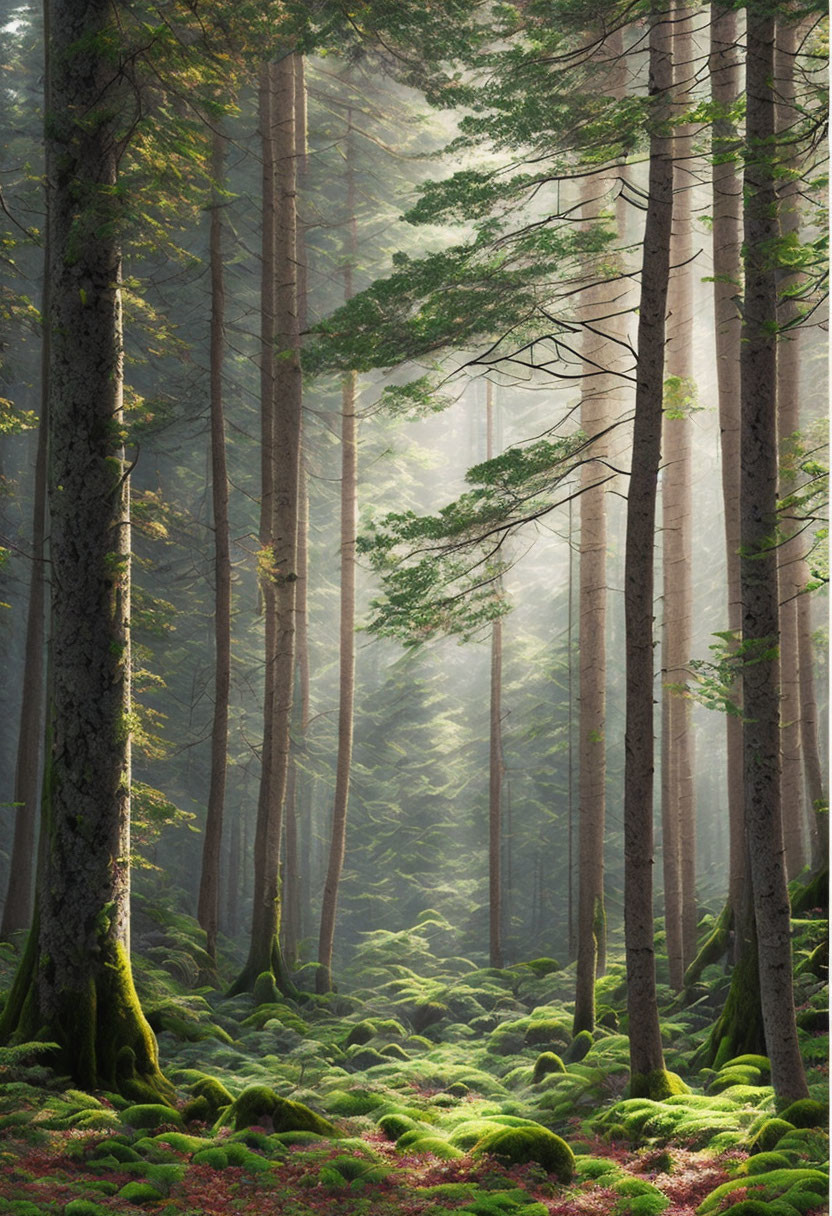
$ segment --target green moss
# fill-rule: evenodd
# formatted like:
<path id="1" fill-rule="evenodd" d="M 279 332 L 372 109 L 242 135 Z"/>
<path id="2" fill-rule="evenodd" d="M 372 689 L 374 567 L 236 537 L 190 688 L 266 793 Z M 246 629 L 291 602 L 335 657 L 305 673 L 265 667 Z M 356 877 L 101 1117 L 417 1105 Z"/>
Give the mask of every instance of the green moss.
<path id="1" fill-rule="evenodd" d="M 760 1069 L 750 1065 L 725 1065 L 709 1085 L 709 1092 L 718 1093 L 737 1085 L 754 1086 L 763 1085 L 763 1076 Z"/>
<path id="2" fill-rule="evenodd" d="M 429 1027 L 434 1025 L 447 1015 L 448 1011 L 446 1004 L 434 1001 L 420 1001 L 415 1004 L 412 1010 L 411 1019 L 415 1032 L 421 1034 Z"/>
<path id="3" fill-rule="evenodd" d="M 276 983 L 274 975 L 271 969 L 260 973 L 254 982 L 253 993 L 256 1005 L 280 1003 L 281 995 Z"/>
<path id="4" fill-rule="evenodd" d="M 569 1030 L 560 1020 L 548 1017 L 531 1020 L 525 1032 L 524 1041 L 527 1046 L 544 1046 L 548 1047 L 552 1045 L 565 1046 L 569 1043 Z"/>
<path id="5" fill-rule="evenodd" d="M 561 970 L 560 964 L 554 959 L 545 957 L 527 961 L 526 965 L 534 971 L 537 975 L 542 977 Z"/>
<path id="6" fill-rule="evenodd" d="M 737 1172 L 741 1174 L 754 1175 L 765 1173 L 774 1169 L 791 1168 L 791 1162 L 786 1155 L 773 1151 L 759 1153 L 750 1157 L 739 1168 Z"/>
<path id="7" fill-rule="evenodd" d="M 777 1145 L 778 1151 L 788 1155 L 795 1165 L 809 1164 L 814 1165 L 827 1165 L 829 1158 L 829 1135 L 825 1129 L 815 1128 L 806 1128 L 802 1129 L 791 1129 L 782 1136 Z"/>
<path id="8" fill-rule="evenodd" d="M 594 1042 L 592 1034 L 589 1030 L 584 1029 L 578 1032 L 570 1044 L 565 1054 L 565 1059 L 569 1062 L 578 1062 L 584 1059 L 592 1047 Z"/>
<path id="9" fill-rule="evenodd" d="M 550 1052 L 543 1052 L 538 1057 L 535 1063 L 532 1078 L 533 1083 L 537 1084 L 546 1076 L 552 1073 L 564 1073 L 566 1070 L 563 1061 L 556 1053 Z"/>
<path id="10" fill-rule="evenodd" d="M 778 1198 L 798 1182 L 816 1184 L 821 1188 L 825 1188 L 827 1183 L 826 1175 L 817 1170 L 801 1169 L 785 1169 L 771 1171 L 753 1180 L 746 1176 L 735 1178 L 715 1188 L 699 1206 L 696 1212 L 704 1216 L 709 1212 L 720 1210 L 723 1200 L 737 1189 L 755 1186 L 760 1188 L 760 1194 L 747 1197 L 766 1201 Z"/>
<path id="11" fill-rule="evenodd" d="M 341 1090 L 334 1090 L 330 1092 L 324 1104 L 328 1113 L 341 1117 L 356 1117 L 368 1114 L 385 1104 L 385 1098 L 380 1094 L 361 1089 L 347 1091 Z"/>
<path id="12" fill-rule="evenodd" d="M 354 1025 L 350 1030 L 344 1041 L 344 1046 L 349 1047 L 357 1044 L 362 1045 L 368 1042 L 374 1037 L 376 1032 L 374 1024 L 368 1020 L 363 1020 Z"/>
<path id="13" fill-rule="evenodd" d="M 224 1169 L 228 1166 L 229 1162 L 227 1154 L 224 1150 L 218 1147 L 205 1147 L 195 1153 L 192 1159 L 194 1164 L 205 1165 L 215 1169 Z"/>
<path id="14" fill-rule="evenodd" d="M 153 1129 L 168 1124 L 182 1126 L 183 1120 L 179 1113 L 171 1108 L 160 1104 L 136 1104 L 128 1107 L 120 1112 L 119 1117 L 122 1123 L 131 1127 L 144 1129 L 149 1128 Z"/>
<path id="15" fill-rule="evenodd" d="M 782 1118 L 797 1128 L 822 1128 L 827 1126 L 829 1121 L 829 1114 L 828 1105 L 806 1097 L 792 1103 L 782 1111 Z"/>
<path id="16" fill-rule="evenodd" d="M 209 1123 L 214 1120 L 215 1116 L 208 1101 L 205 1097 L 200 1096 L 186 1103 L 181 1112 L 184 1123 L 201 1122 Z"/>
<path id="17" fill-rule="evenodd" d="M 205 1145 L 205 1141 L 200 1137 L 194 1136 L 179 1132 L 172 1131 L 159 1134 L 152 1138 L 152 1142 L 162 1148 L 169 1147 L 179 1153 L 193 1153 L 201 1150 Z"/>
<path id="18" fill-rule="evenodd" d="M 139 1205 L 158 1202 L 164 1197 L 156 1188 L 145 1182 L 134 1181 L 128 1183 L 119 1190 L 118 1197 L 127 1202 Z"/>
<path id="19" fill-rule="evenodd" d="M 594 1180 L 610 1174 L 614 1175 L 620 1173 L 620 1167 L 614 1162 L 605 1158 L 597 1158 L 586 1155 L 580 1155 L 575 1157 L 575 1176 L 579 1181 L 588 1180 Z"/>
<path id="20" fill-rule="evenodd" d="M 770 1118 L 765 1121 L 755 1135 L 750 1144 L 750 1151 L 754 1153 L 767 1151 L 773 1149 L 785 1133 L 794 1129 L 794 1125 L 780 1118 Z"/>
<path id="21" fill-rule="evenodd" d="M 217 1127 L 231 1123 L 236 1131 L 253 1126 L 261 1126 L 278 1132 L 307 1131 L 323 1136 L 335 1137 L 338 1133 L 333 1125 L 303 1104 L 284 1099 L 267 1086 L 250 1086 L 221 1114 Z"/>
<path id="22" fill-rule="evenodd" d="M 763 1055 L 748 1053 L 729 1060 L 723 1065 L 723 1069 L 729 1069 L 735 1066 L 751 1066 L 759 1070 L 762 1075 L 767 1079 L 770 1077 L 770 1063 L 768 1057 Z"/>
<path id="23" fill-rule="evenodd" d="M 397 1140 L 406 1132 L 412 1130 L 417 1126 L 415 1121 L 411 1117 L 396 1113 L 389 1113 L 380 1117 L 377 1122 L 377 1126 L 389 1140 Z"/>
<path id="24" fill-rule="evenodd" d="M 649 1098 L 655 1101 L 660 1101 L 675 1095 L 688 1094 L 688 1088 L 678 1075 L 665 1069 L 658 1069 L 646 1075 L 635 1074 L 631 1077 L 630 1086 L 630 1098 Z"/>
<path id="25" fill-rule="evenodd" d="M 759 1200 L 751 1200 L 745 1199 L 723 1211 L 722 1216 L 772 1216 L 770 1205 Z"/>
<path id="26" fill-rule="evenodd" d="M 484 1136 L 474 1147 L 474 1156 L 489 1154 L 510 1165 L 535 1162 L 548 1172 L 556 1175 L 561 1182 L 568 1182 L 574 1174 L 574 1155 L 565 1141 L 540 1125 L 511 1128 L 499 1128 Z"/>
<path id="27" fill-rule="evenodd" d="M 390 1058 L 371 1047 L 365 1046 L 356 1049 L 349 1054 L 347 1064 L 350 1069 L 358 1071 L 365 1071 L 371 1068 L 390 1063 Z"/>

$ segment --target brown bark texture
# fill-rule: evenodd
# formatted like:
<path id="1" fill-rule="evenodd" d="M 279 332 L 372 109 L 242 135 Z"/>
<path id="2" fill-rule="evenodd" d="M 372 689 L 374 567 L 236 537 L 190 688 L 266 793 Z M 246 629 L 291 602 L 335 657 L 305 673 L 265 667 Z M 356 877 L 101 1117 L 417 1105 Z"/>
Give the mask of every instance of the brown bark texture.
<path id="1" fill-rule="evenodd" d="M 44 683 L 46 572 L 45 528 L 46 524 L 49 355 L 49 278 L 47 274 L 44 279 L 42 311 L 41 390 L 41 414 L 38 428 L 33 496 L 34 500 L 31 551 L 32 564 L 30 577 L 19 732 L 14 781 L 15 821 L 8 882 L 0 932 L 0 938 L 6 939 L 14 932 L 31 924 L 36 840 L 41 791 L 45 692 Z M 48 216 L 43 261 L 49 262 Z"/>
<path id="2" fill-rule="evenodd" d="M 338 891 L 346 849 L 346 834 L 353 739 L 355 680 L 355 602 L 357 507 L 357 373 L 350 371 L 345 374 L 342 384 L 341 430 L 340 595 L 339 646 L 339 704 L 336 776 L 329 857 L 323 895 L 316 979 L 317 992 L 322 993 L 332 991 L 332 957 L 334 942 Z M 353 296 L 353 270 L 357 254 L 356 190 L 352 151 L 352 118 L 349 110 L 346 140 L 347 261 L 344 271 L 346 301 Z"/>
<path id="3" fill-rule="evenodd" d="M 828 793 L 824 787 L 818 735 L 818 712 L 813 663 L 811 601 L 808 595 L 802 594 L 797 601 L 801 716 L 801 741 L 807 796 L 817 823 L 817 839 L 818 857 L 813 859 L 813 868 L 819 870 L 828 859 L 829 841 L 828 806 Z"/>
<path id="4" fill-rule="evenodd" d="M 295 95 L 294 55 L 287 55 L 277 63 L 266 65 L 261 75 L 261 127 L 264 135 L 263 264 L 261 343 L 262 438 L 264 447 L 261 510 L 262 585 L 265 610 L 264 729 L 254 854 L 254 880 L 251 939 L 247 961 L 231 992 L 250 989 L 261 972 L 272 970 L 280 984 L 286 984 L 279 943 L 280 911 L 280 856 L 283 806 L 288 773 L 291 708 L 293 700 L 295 631 L 294 624 L 302 390 L 297 302 Z"/>
<path id="5" fill-rule="evenodd" d="M 672 142 L 667 132 L 672 74 L 668 14 L 656 7 L 652 8 L 649 43 L 649 95 L 652 102 L 648 199 L 645 223 L 637 347 L 636 390 L 633 450 L 627 510 L 625 569 L 626 697 L 624 824 L 625 872 L 625 933 L 628 993 L 631 1088 L 636 1092 L 652 1088 L 652 1077 L 663 1073 L 664 1065 L 656 997 L 653 904 L 653 859 L 654 691 L 653 620 L 655 510 L 661 443 L 665 330 L 672 214 L 673 182 Z"/>
<path id="6" fill-rule="evenodd" d="M 776 282 L 770 253 L 778 233 L 775 184 L 774 20 L 765 14 L 749 9 L 747 24 L 747 156 L 744 177 L 744 257 L 745 283 L 741 356 L 741 570 L 743 645 L 745 824 L 758 944 L 761 1006 L 773 1086 L 778 1100 L 807 1097 L 808 1091 L 797 1039 L 793 990 L 790 910 L 786 879 L 780 799 L 780 714 L 777 650 L 779 641 L 777 567 Z"/>
<path id="7" fill-rule="evenodd" d="M 130 544 L 128 468 L 123 447 L 120 223 L 122 203 L 117 192 L 117 129 L 128 120 L 130 103 L 121 88 L 119 66 L 108 52 L 116 31 L 114 8 L 98 0 L 84 6 L 57 0 L 46 8 L 47 83 L 46 106 L 49 230 L 49 482 L 51 586 L 51 643 L 50 700 L 37 909 L 28 947 L 2 1015 L 0 1039 L 41 1037 L 58 1043 L 59 1066 L 82 1085 L 166 1098 L 173 1094 L 159 1071 L 156 1043 L 136 998 L 129 961 L 130 667 Z"/>
<path id="8" fill-rule="evenodd" d="M 787 508 L 780 516 L 781 540 L 778 552 L 778 575 L 780 614 L 781 774 L 781 803 L 788 878 L 794 878 L 801 870 L 808 854 L 804 844 L 804 822 L 811 835 L 818 828 L 810 811 L 810 820 L 804 820 L 803 771 L 801 749 L 801 707 L 798 636 L 798 599 L 806 580 L 803 539 L 799 534 L 799 522 Z M 796 438 L 800 427 L 801 358 L 800 331 L 787 328 L 798 318 L 797 304 L 782 292 L 798 287 L 801 275 L 787 272 L 780 277 L 777 318 L 781 331 L 777 354 L 777 394 L 779 461 L 779 497 L 782 501 L 797 490 Z M 775 121 L 780 144 L 785 147 L 798 114 L 795 108 L 795 61 L 798 50 L 799 26 L 778 21 L 776 35 L 775 67 L 777 99 Z M 784 175 L 778 192 L 780 231 L 783 238 L 799 234 L 800 170 L 796 156 L 785 157 Z"/>
<path id="9" fill-rule="evenodd" d="M 674 127 L 674 167 L 673 230 L 668 305 L 666 367 L 667 386 L 663 430 L 662 507 L 662 549 L 663 611 L 661 639 L 662 694 L 662 749 L 661 788 L 665 922 L 671 987 L 681 991 L 685 969 L 696 954 L 695 821 L 691 703 L 685 693 L 692 635 L 692 416 L 693 370 L 692 347 L 693 303 L 692 259 L 694 250 L 690 196 L 694 181 L 692 128 L 686 123 Z M 690 108 L 695 58 L 690 11 L 677 0 L 673 8 L 674 109 L 679 116 Z"/>
<path id="10" fill-rule="evenodd" d="M 714 278 L 715 344 L 721 452 L 721 469 L 727 569 L 728 629 L 738 641 L 742 623 L 739 563 L 740 539 L 740 353 L 741 319 L 737 301 L 741 289 L 742 185 L 738 161 L 739 135 L 729 115 L 741 92 L 741 68 L 736 11 L 715 3 L 711 7 L 709 66 L 712 96 L 716 111 L 712 131 L 713 166 L 712 171 L 713 213 L 712 241 Z M 726 747 L 729 836 L 729 897 L 735 924 L 739 924 L 745 879 L 745 857 L 743 810 L 743 759 L 742 724 L 739 715 L 726 714 Z M 738 676 L 731 693 L 734 705 L 741 706 L 742 686 Z"/>
<path id="11" fill-rule="evenodd" d="M 215 683 L 211 743 L 210 782 L 203 847 L 197 919 L 206 933 L 208 954 L 215 960 L 218 929 L 221 856 L 227 765 L 228 721 L 231 666 L 231 569 L 228 489 L 223 402 L 224 286 L 222 224 L 225 142 L 223 135 L 215 130 L 212 140 L 212 180 L 214 184 L 211 209 L 210 234 L 211 313 L 209 350 L 210 372 L 210 426 L 215 588 L 214 599 Z"/>

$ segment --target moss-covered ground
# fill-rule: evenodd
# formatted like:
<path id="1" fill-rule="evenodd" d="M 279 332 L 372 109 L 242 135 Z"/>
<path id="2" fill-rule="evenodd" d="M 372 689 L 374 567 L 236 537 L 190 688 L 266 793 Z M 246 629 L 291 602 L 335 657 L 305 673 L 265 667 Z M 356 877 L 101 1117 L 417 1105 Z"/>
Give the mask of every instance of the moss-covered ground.
<path id="1" fill-rule="evenodd" d="M 130 1101 L 111 1093 L 84 1094 L 44 1065 L 42 1044 L 0 1049 L 0 1212 L 23 1216 L 163 1213 L 167 1216 L 364 1216 L 442 1216 L 459 1211 L 477 1216 L 720 1216 L 813 1216 L 827 1210 L 827 975 L 817 950 L 826 937 L 827 922 L 809 911 L 795 922 L 796 992 L 812 1100 L 792 1110 L 777 1110 L 764 1056 L 746 1056 L 695 1072 L 689 1065 L 724 1003 L 729 978 L 721 964 L 709 965 L 683 1004 L 660 986 L 667 1067 L 681 1078 L 683 1091 L 657 1101 L 628 1095 L 626 1007 L 622 966 L 614 963 L 597 988 L 605 1023 L 576 1044 L 571 1037 L 575 967 L 540 958 L 499 971 L 440 954 L 443 925 L 429 918 L 407 934 L 371 939 L 337 994 L 286 999 L 264 981 L 253 994 L 226 999 L 213 988 L 195 988 L 204 963 L 198 930 L 184 917 L 139 912 L 134 931 L 134 963 L 140 996 L 158 1035 L 163 1068 L 177 1089 L 177 1109 Z M 0 984 L 7 988 L 16 957 L 14 947 L 0 947 Z"/>

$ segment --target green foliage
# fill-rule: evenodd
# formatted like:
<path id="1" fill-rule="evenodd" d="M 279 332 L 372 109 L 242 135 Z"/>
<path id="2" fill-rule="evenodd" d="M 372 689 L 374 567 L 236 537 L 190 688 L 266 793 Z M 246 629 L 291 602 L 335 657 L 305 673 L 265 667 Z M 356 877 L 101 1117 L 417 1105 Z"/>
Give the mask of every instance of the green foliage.
<path id="1" fill-rule="evenodd" d="M 535 1162 L 548 1172 L 556 1175 L 561 1182 L 569 1182 L 574 1172 L 574 1155 L 565 1141 L 541 1126 L 525 1126 L 517 1128 L 497 1129 L 488 1133 L 479 1140 L 473 1150 L 475 1155 L 486 1153 L 513 1165 L 529 1162 Z"/>

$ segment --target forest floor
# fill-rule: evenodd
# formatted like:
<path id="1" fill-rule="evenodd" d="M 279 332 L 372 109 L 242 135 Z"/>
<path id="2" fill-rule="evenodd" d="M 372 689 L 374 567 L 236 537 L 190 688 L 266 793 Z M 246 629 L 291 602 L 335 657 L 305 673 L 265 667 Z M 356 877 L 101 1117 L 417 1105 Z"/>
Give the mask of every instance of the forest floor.
<path id="1" fill-rule="evenodd" d="M 598 985 L 599 1026 L 594 1035 L 571 1036 L 574 969 L 543 958 L 496 971 L 453 956 L 451 927 L 430 912 L 409 932 L 369 934 L 350 974 L 348 991 L 323 998 L 305 992 L 286 999 L 262 976 L 257 994 L 225 999 L 212 987 L 196 987 L 202 963 L 198 929 L 188 918 L 140 904 L 133 932 L 138 990 L 159 1039 L 163 1068 L 179 1091 L 178 1109 L 77 1092 L 38 1061 L 38 1044 L 0 1050 L 0 1211 L 22 1216 L 163 1213 L 167 1216 L 434 1216 L 462 1212 L 478 1216 L 812 1216 L 827 1210 L 828 1139 L 827 922 L 817 909 L 795 922 L 796 992 L 812 1100 L 776 1112 L 765 1058 L 748 1056 L 694 1072 L 689 1064 L 723 1006 L 728 980 L 723 966 L 710 967 L 682 1005 L 660 984 L 667 1062 L 690 1090 L 659 1102 L 628 1098 L 623 967 L 615 962 Z M 17 952 L 0 946 L 0 986 L 7 987 Z"/>

